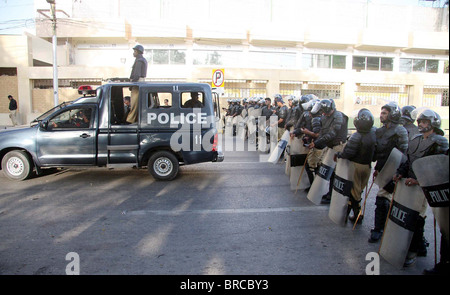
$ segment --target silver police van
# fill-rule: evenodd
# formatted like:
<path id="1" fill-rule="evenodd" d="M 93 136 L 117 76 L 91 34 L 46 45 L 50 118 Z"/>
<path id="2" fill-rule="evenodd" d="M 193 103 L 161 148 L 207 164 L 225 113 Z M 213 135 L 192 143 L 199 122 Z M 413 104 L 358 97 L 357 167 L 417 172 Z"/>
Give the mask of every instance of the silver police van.
<path id="1" fill-rule="evenodd" d="M 209 84 L 197 83 L 159 83 L 140 82 L 136 83 L 109 83 L 98 87 L 93 95 L 81 97 L 75 101 L 61 104 L 38 117 L 32 122 L 30 127 L 0 130 L 0 151 L 1 169 L 8 178 L 16 180 L 25 180 L 35 171 L 39 176 L 43 169 L 76 166 L 93 166 L 113 168 L 124 167 L 147 168 L 153 177 L 160 180 L 173 180 L 179 172 L 179 166 L 203 162 L 222 162 L 224 157 L 218 144 L 218 134 L 216 123 L 220 108 L 217 94 L 212 92 Z M 132 95 L 132 91 L 139 92 L 137 104 L 137 116 L 134 122 L 127 122 L 128 107 L 124 102 Z"/>

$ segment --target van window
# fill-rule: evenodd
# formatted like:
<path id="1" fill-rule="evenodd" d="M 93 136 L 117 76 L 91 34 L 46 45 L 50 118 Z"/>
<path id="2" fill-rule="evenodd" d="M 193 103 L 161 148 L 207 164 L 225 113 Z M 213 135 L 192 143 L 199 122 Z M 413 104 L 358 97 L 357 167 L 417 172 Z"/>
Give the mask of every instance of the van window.
<path id="1" fill-rule="evenodd" d="M 91 127 L 92 122 L 91 117 L 92 119 L 92 108 L 88 107 L 79 108 L 71 109 L 65 111 L 61 113 L 49 120 L 48 127 L 49 130 L 56 129 L 86 129 Z"/>
<path id="2" fill-rule="evenodd" d="M 204 98 L 205 96 L 203 92 L 183 92 L 181 95 L 181 107 L 184 108 L 203 108 L 205 103 Z"/>
<path id="3" fill-rule="evenodd" d="M 148 92 L 147 104 L 148 108 L 170 108 L 172 105 L 172 93 L 158 92 L 159 93 L 153 92 L 149 93 Z"/>
<path id="4" fill-rule="evenodd" d="M 130 110 L 131 95 L 131 91 L 129 86 L 125 87 L 121 86 L 113 86 L 111 89 L 111 104 L 110 117 L 110 121 L 112 125 L 120 125 L 126 122 L 127 117 Z"/>

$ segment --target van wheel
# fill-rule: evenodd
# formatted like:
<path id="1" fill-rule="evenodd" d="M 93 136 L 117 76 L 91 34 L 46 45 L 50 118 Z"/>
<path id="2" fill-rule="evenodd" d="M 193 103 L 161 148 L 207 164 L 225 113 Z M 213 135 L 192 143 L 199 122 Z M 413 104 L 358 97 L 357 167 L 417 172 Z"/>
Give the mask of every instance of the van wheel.
<path id="1" fill-rule="evenodd" d="M 2 162 L 2 169 L 5 175 L 9 178 L 15 180 L 24 180 L 30 177 L 33 169 L 30 157 L 26 153 L 22 151 L 10 151 L 3 157 Z"/>
<path id="2" fill-rule="evenodd" d="M 171 153 L 167 151 L 160 151 L 153 154 L 150 158 L 148 162 L 148 169 L 150 173 L 155 179 L 162 180 L 171 180 L 175 178 L 178 173 L 179 167 L 179 163 L 177 158 Z"/>

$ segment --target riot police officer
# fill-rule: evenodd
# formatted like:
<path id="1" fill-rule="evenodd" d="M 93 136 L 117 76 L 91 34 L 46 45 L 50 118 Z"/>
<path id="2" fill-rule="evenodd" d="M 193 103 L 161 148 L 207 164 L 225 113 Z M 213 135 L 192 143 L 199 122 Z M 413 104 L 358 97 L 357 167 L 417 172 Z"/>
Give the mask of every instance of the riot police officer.
<path id="1" fill-rule="evenodd" d="M 268 97 L 264 99 L 265 103 L 265 104 L 262 108 L 262 116 L 264 116 L 267 122 L 268 119 L 269 121 L 270 115 L 271 117 L 274 113 L 274 109 L 272 107 L 271 100 L 272 99 Z"/>
<path id="2" fill-rule="evenodd" d="M 303 134 L 302 140 L 304 145 L 309 145 L 313 139 L 317 138 L 320 132 L 321 126 L 320 101 L 317 97 L 310 100 L 310 98 L 306 96 L 302 96 L 301 101 L 304 101 L 301 105 L 302 112 L 299 118 L 295 124 L 294 129 L 291 133 L 291 139 L 295 136 L 299 137 Z M 308 153 L 306 167 L 305 165 L 305 170 L 311 183 L 313 182 L 314 176 L 317 172 L 318 166 L 321 160 L 323 152 L 323 149 L 312 148 Z"/>
<path id="3" fill-rule="evenodd" d="M 401 113 L 400 109 L 395 102 L 390 102 L 381 107 L 380 121 L 383 125 L 376 130 L 376 146 L 373 160 L 376 161 L 375 169 L 373 176 L 376 177 L 385 164 L 393 148 L 397 148 L 401 153 L 406 153 L 408 146 L 408 135 L 406 130 L 403 126 L 399 124 Z M 383 188 L 380 188 L 377 194 L 375 205 L 376 205 L 375 214 L 374 227 L 371 231 L 371 235 L 369 239 L 370 243 L 378 242 L 382 235 L 389 208 L 394 186 L 393 181 Z"/>
<path id="4" fill-rule="evenodd" d="M 276 96 L 275 94 L 275 101 L 277 105 L 276 111 L 275 114 L 277 115 L 278 119 L 277 123 L 276 123 L 272 126 L 270 127 L 275 127 L 275 125 L 278 127 L 278 140 L 280 140 L 284 132 L 285 122 L 287 117 L 288 109 L 286 105 L 284 105 L 284 101 L 281 95 L 277 94 Z"/>
<path id="5" fill-rule="evenodd" d="M 291 96 L 292 102 L 292 106 L 289 113 L 287 118 L 285 128 L 289 131 L 291 127 L 295 126 L 296 123 L 299 119 L 303 111 L 300 103 L 301 101 L 301 99 L 300 99 L 295 96 Z"/>
<path id="6" fill-rule="evenodd" d="M 347 213 L 347 217 L 352 209 L 353 212 L 353 216 L 349 217 L 349 221 L 355 222 L 360 210 L 361 194 L 368 182 L 371 172 L 371 164 L 375 148 L 376 138 L 375 136 L 374 117 L 368 109 L 363 108 L 358 113 L 353 122 L 356 128 L 356 132 L 351 135 L 342 152 L 337 152 L 335 158 L 341 158 L 350 160 L 354 165 L 353 185 Z M 362 218 L 359 218 L 358 223 L 362 222 Z"/>
<path id="7" fill-rule="evenodd" d="M 449 146 L 448 140 L 443 136 L 444 132 L 440 129 L 441 121 L 440 116 L 435 112 L 427 108 L 417 117 L 419 134 L 416 134 L 409 142 L 406 162 L 400 165 L 395 176 L 393 178 L 395 182 L 402 178 L 406 178 L 405 183 L 407 186 L 418 185 L 417 177 L 412 169 L 412 165 L 414 161 L 420 158 L 432 155 L 447 153 Z M 423 235 L 425 222 L 425 215 L 426 205 L 420 213 L 416 223 L 414 234 L 410 245 L 409 252 L 405 261 L 405 266 L 411 266 L 415 261 L 417 256 L 426 256 L 426 241 Z M 448 263 L 449 259 L 448 248 L 445 244 L 441 246 L 443 261 Z"/>
<path id="8" fill-rule="evenodd" d="M 412 115 L 413 111 L 416 109 L 415 106 L 410 105 L 412 106 L 404 106 L 401 110 L 401 116 L 400 123 L 404 126 L 408 133 L 408 137 L 410 141 L 415 135 L 419 134 L 419 132 L 418 128 L 414 123 L 415 120 Z"/>
<path id="9" fill-rule="evenodd" d="M 319 135 L 316 140 L 309 144 L 308 148 L 316 148 L 320 149 L 327 148 L 331 148 L 337 152 L 341 152 L 342 151 L 347 138 L 348 126 L 347 128 L 348 117 L 341 112 L 336 110 L 334 99 L 325 99 L 320 102 L 322 115 L 321 118 L 321 127 Z M 322 198 L 321 204 L 329 204 L 331 200 L 332 185 L 334 176 L 334 171 L 330 183 L 330 188 L 327 194 L 326 193 Z"/>

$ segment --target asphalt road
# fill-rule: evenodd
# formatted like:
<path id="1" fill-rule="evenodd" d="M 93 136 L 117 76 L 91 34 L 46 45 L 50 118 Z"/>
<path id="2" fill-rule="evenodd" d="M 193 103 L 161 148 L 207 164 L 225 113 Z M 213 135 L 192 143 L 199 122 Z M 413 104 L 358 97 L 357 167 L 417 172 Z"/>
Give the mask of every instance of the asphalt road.
<path id="1" fill-rule="evenodd" d="M 379 244 L 369 244 L 367 240 L 372 226 L 376 187 L 374 186 L 369 197 L 364 222 L 353 231 L 351 223 L 344 227 L 334 224 L 328 217 L 328 206 L 317 206 L 310 202 L 303 191 L 292 192 L 282 163 L 276 165 L 261 161 L 259 152 L 241 152 L 225 151 L 225 161 L 221 163 L 206 163 L 181 167 L 180 175 L 172 182 L 155 181 L 146 170 L 129 169 L 109 170 L 105 168 L 74 168 L 61 170 L 21 182 L 13 182 L 0 175 L 0 274 L 64 275 L 71 259 L 65 260 L 68 253 L 75 252 L 79 258 L 79 274 L 162 275 L 200 275 L 207 274 L 230 275 L 363 275 L 370 260 L 365 260 L 368 253 L 378 251 Z M 408 275 L 421 274 L 423 269 L 434 265 L 434 243 L 432 214 L 429 209 L 425 233 L 430 244 L 427 257 L 420 257 L 415 265 L 406 269 L 397 269 L 381 258 L 380 274 L 395 274 Z"/>

